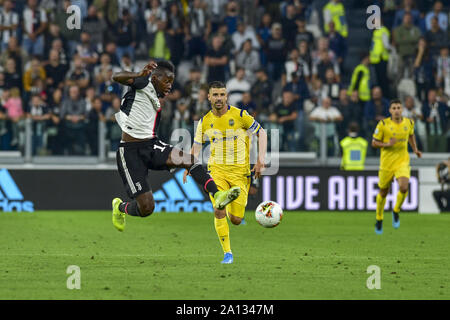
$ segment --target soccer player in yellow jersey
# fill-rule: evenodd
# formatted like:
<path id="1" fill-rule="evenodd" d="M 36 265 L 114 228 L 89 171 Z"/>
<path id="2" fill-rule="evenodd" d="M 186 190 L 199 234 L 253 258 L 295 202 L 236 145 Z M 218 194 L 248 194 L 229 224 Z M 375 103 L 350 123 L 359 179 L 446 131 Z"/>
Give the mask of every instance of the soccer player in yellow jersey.
<path id="1" fill-rule="evenodd" d="M 225 85 L 220 82 L 212 82 L 209 87 L 208 99 L 211 104 L 211 109 L 206 115 L 202 117 L 198 124 L 191 153 L 197 157 L 202 149 L 202 144 L 209 140 L 211 148 L 211 152 L 208 164 L 208 170 L 220 190 L 226 190 L 237 185 L 241 190 L 239 197 L 223 209 L 214 209 L 215 216 L 214 221 L 215 228 L 224 252 L 224 258 L 222 263 L 228 264 L 233 262 L 233 257 L 230 246 L 229 227 L 226 216 L 235 226 L 240 224 L 244 216 L 251 180 L 251 171 L 255 172 L 255 178 L 260 178 L 263 169 L 267 145 L 267 136 L 265 131 L 255 119 L 246 111 L 227 104 L 227 91 Z M 254 133 L 258 136 L 258 153 L 257 162 L 250 172 L 250 152 L 251 137 Z M 184 181 L 189 172 L 185 171 Z M 211 198 L 213 205 L 215 200 Z"/>
<path id="2" fill-rule="evenodd" d="M 397 229 L 400 225 L 399 213 L 402 205 L 407 196 L 410 174 L 410 162 L 408 150 L 408 143 L 410 144 L 414 153 L 420 158 L 423 154 L 417 148 L 414 132 L 414 121 L 408 118 L 402 117 L 403 106 L 399 100 L 391 100 L 389 110 L 392 117 L 379 121 L 373 135 L 372 146 L 375 148 L 381 148 L 379 175 L 379 181 L 378 185 L 380 190 L 376 198 L 376 217 L 375 232 L 382 235 L 383 229 L 383 215 L 386 198 L 389 188 L 394 177 L 397 179 L 399 186 L 396 202 L 392 214 L 393 227 Z"/>

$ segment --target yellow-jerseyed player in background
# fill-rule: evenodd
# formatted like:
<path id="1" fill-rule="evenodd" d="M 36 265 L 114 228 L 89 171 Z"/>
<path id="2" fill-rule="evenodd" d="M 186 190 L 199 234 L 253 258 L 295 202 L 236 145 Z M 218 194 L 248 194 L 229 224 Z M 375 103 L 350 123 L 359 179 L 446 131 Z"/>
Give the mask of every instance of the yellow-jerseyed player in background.
<path id="1" fill-rule="evenodd" d="M 250 153 L 251 135 L 256 134 L 258 138 L 258 155 L 257 162 L 252 170 L 255 174 L 255 178 L 260 178 L 263 169 L 267 145 L 267 136 L 265 131 L 255 119 L 246 111 L 227 104 L 227 93 L 225 85 L 220 82 L 212 82 L 209 87 L 208 99 L 211 105 L 211 109 L 206 115 L 202 117 L 198 124 L 191 153 L 197 157 L 202 149 L 202 144 L 209 140 L 211 148 L 211 152 L 208 164 L 208 169 L 219 190 L 227 190 L 231 187 L 239 186 L 241 190 L 239 197 L 222 210 L 214 209 L 215 216 L 214 221 L 215 228 L 224 252 L 224 258 L 222 262 L 228 264 L 234 262 L 230 244 L 229 227 L 227 220 L 227 216 L 233 224 L 239 225 L 243 219 L 247 203 L 248 193 L 251 181 L 250 160 Z M 188 172 L 185 170 L 184 182 Z M 213 205 L 215 200 L 211 198 Z"/>
<path id="2" fill-rule="evenodd" d="M 410 144 L 414 153 L 420 158 L 422 154 L 417 148 L 414 132 L 414 121 L 408 118 L 402 117 L 403 106 L 399 100 L 391 100 L 389 110 L 392 117 L 379 121 L 373 135 L 372 146 L 375 148 L 381 148 L 380 164 L 379 171 L 379 181 L 378 185 L 380 190 L 376 198 L 376 217 L 375 232 L 382 235 L 383 229 L 383 213 L 387 195 L 392 181 L 395 176 L 399 185 L 396 202 L 392 214 L 392 222 L 395 229 L 399 228 L 400 224 L 399 213 L 402 205 L 407 196 L 410 176 L 410 160 L 408 150 L 408 143 Z"/>

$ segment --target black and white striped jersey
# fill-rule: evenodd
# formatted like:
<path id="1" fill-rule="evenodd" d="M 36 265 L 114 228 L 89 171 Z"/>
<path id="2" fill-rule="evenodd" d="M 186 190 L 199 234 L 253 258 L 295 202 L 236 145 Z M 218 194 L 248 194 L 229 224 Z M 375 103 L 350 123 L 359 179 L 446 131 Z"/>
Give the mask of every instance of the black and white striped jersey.
<path id="1" fill-rule="evenodd" d="M 137 139 L 146 139 L 156 137 L 156 133 L 160 120 L 161 106 L 155 89 L 149 78 L 150 77 L 140 77 L 135 79 L 133 83 L 122 99 L 120 111 L 114 115 L 116 119 L 123 132 L 124 132 Z"/>

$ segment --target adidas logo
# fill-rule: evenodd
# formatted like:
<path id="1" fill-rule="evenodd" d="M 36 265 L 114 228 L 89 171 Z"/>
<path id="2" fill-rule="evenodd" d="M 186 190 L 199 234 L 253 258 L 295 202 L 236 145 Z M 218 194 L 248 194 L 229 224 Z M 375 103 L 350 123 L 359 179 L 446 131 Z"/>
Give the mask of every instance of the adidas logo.
<path id="1" fill-rule="evenodd" d="M 7 169 L 0 169 L 0 209 L 5 212 L 10 212 L 14 210 L 18 212 L 23 212 L 21 211 L 30 212 L 34 212 L 34 204 L 29 201 L 23 201 L 24 197 L 13 179 Z"/>
<path id="2" fill-rule="evenodd" d="M 209 199 L 205 199 L 205 193 L 203 193 L 191 176 L 188 176 L 186 184 L 183 184 L 183 180 L 184 170 L 180 170 L 174 174 L 175 178 L 163 183 L 162 188 L 153 193 L 153 195 L 155 202 L 155 212 L 160 212 L 164 211 L 169 212 L 178 212 L 182 211 L 187 212 L 213 212 L 213 207 Z"/>

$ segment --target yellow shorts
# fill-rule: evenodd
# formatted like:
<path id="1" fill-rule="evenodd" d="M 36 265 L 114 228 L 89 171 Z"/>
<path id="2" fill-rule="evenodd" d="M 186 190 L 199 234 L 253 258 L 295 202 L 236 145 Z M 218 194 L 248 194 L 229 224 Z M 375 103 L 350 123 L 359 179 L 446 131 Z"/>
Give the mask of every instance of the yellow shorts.
<path id="1" fill-rule="evenodd" d="M 388 170 L 380 169 L 378 174 L 379 180 L 379 181 L 378 185 L 380 189 L 384 189 L 389 188 L 390 185 L 395 175 L 395 178 L 405 177 L 410 178 L 410 166 L 404 166 L 394 170 Z"/>
<path id="2" fill-rule="evenodd" d="M 231 214 L 237 217 L 242 218 L 244 217 L 245 210 L 247 203 L 248 197 L 248 193 L 250 186 L 250 177 L 234 178 L 226 177 L 222 174 L 218 174 L 214 175 L 212 171 L 210 174 L 214 180 L 219 190 L 226 190 L 230 188 L 235 186 L 239 186 L 241 190 L 238 198 L 226 206 L 226 211 Z M 213 206 L 215 205 L 214 198 L 210 195 Z"/>

